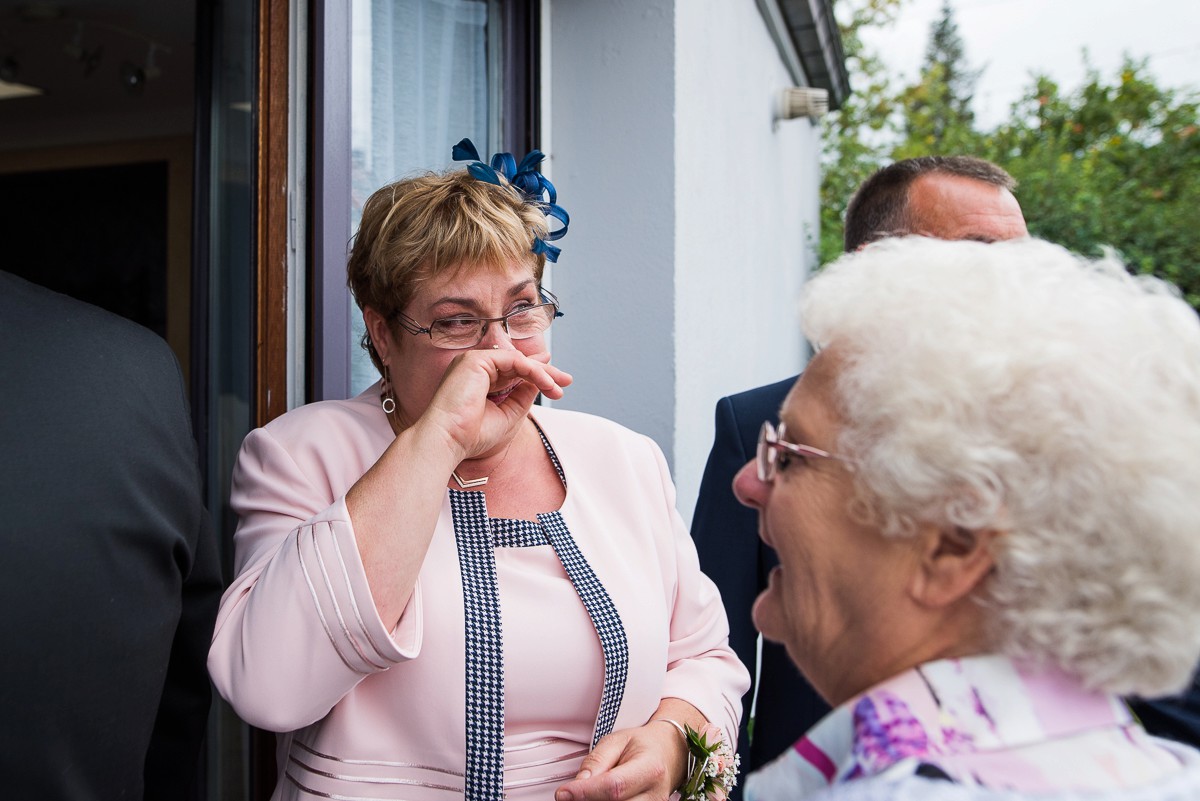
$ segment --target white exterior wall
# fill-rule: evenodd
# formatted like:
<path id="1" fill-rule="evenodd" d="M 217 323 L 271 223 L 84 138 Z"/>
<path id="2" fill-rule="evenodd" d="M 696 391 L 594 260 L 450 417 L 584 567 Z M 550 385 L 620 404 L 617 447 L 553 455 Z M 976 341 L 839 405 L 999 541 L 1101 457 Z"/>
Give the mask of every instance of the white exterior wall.
<path id="1" fill-rule="evenodd" d="M 808 120 L 773 122 L 775 96 L 791 83 L 755 3 L 723 0 L 551 0 L 545 5 L 544 34 L 549 36 L 549 90 L 542 109 L 551 161 L 548 170 L 572 219 L 560 264 L 548 267 L 550 285 L 563 301 L 567 316 L 554 327 L 554 362 L 577 379 L 558 406 L 601 414 L 653 437 L 665 451 L 679 488 L 679 509 L 689 521 L 713 433 L 713 407 L 720 396 L 782 378 L 801 369 L 803 348 L 794 303 L 816 239 L 819 138 Z"/>
<path id="2" fill-rule="evenodd" d="M 675 161 L 674 152 L 674 0 L 553 0 L 542 28 L 551 35 L 551 103 L 543 103 L 542 114 L 549 121 L 550 175 L 572 220 L 559 263 L 547 267 L 550 285 L 562 301 L 566 315 L 553 329 L 552 345 L 555 364 L 572 373 L 576 381 L 558 406 L 601 414 L 655 438 L 670 459 L 674 449 Z"/>
<path id="3" fill-rule="evenodd" d="M 814 263 L 818 233 L 819 129 L 807 119 L 774 122 L 775 102 L 781 90 L 793 85 L 755 3 L 720 0 L 687 0 L 676 7 L 676 267 L 675 435 L 672 468 L 679 492 L 680 510 L 689 522 L 713 435 L 714 406 L 719 397 L 791 376 L 802 368 L 804 347 L 798 324 L 797 299 L 806 270 Z"/>

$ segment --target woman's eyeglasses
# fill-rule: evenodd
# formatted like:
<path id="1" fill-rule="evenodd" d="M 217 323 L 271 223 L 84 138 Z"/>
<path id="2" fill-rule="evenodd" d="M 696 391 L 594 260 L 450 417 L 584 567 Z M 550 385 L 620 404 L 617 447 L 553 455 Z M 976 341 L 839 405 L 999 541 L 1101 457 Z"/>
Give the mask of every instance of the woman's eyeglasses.
<path id="1" fill-rule="evenodd" d="M 777 428 L 769 421 L 764 421 L 760 431 L 756 451 L 756 466 L 758 479 L 765 483 L 773 483 L 778 469 L 787 467 L 789 456 L 795 456 L 802 459 L 813 458 L 840 459 L 840 458 L 826 451 L 809 446 L 788 442 L 782 439 L 785 434 L 785 424 L 781 423 Z"/>
<path id="2" fill-rule="evenodd" d="M 435 347 L 446 349 L 467 349 L 476 347 L 483 339 L 491 323 L 499 323 L 511 340 L 520 340 L 530 338 L 546 331 L 555 319 L 564 315 L 559 309 L 557 299 L 552 293 L 544 289 L 540 291 L 544 303 L 521 307 L 503 316 L 494 318 L 483 318 L 467 315 L 459 315 L 435 320 L 427 326 L 422 326 L 402 313 L 398 314 L 399 325 L 407 332 L 414 335 L 427 334 Z"/>

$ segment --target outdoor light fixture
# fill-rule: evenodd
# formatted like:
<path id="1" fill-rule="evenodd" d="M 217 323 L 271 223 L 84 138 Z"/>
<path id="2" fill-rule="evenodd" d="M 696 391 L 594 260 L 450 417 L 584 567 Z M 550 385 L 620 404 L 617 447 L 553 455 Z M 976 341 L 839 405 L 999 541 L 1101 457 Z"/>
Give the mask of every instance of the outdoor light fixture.
<path id="1" fill-rule="evenodd" d="M 778 119 L 787 120 L 803 117 L 815 119 L 825 115 L 829 111 L 828 93 L 826 89 L 807 87 L 790 87 L 780 91 L 777 113 Z"/>

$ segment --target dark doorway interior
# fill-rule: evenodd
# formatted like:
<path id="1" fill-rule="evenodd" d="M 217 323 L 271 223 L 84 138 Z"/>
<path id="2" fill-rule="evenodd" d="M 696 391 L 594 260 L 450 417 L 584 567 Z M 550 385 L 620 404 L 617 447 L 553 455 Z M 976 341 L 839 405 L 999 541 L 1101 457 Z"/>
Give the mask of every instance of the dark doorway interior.
<path id="1" fill-rule="evenodd" d="M 191 299 L 192 171 L 195 130 L 197 38 L 196 2 L 147 0 L 0 0 L 0 201 L 0 268 L 134 320 L 164 337 L 173 348 L 190 382 Z"/>
<path id="2" fill-rule="evenodd" d="M 5 238 L 4 269 L 33 282 L 103 308 L 134 321 L 166 338 L 167 300 L 166 292 L 168 164 L 161 161 L 0 175 L 0 217 L 13 235 Z"/>

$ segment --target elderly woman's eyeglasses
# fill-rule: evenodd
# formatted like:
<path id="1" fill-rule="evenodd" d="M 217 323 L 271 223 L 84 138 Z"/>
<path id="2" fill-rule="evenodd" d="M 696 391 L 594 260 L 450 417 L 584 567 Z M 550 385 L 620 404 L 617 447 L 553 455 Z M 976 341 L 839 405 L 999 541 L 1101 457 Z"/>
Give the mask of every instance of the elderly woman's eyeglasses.
<path id="1" fill-rule="evenodd" d="M 435 347 L 446 349 L 467 349 L 476 347 L 486 334 L 490 324 L 499 323 L 511 340 L 520 340 L 530 338 L 547 330 L 555 319 L 564 315 L 559 309 L 557 298 L 547 290 L 541 289 L 540 293 L 544 302 L 540 304 L 523 306 L 503 316 L 494 318 L 481 318 L 468 315 L 460 315 L 434 320 L 426 328 L 402 313 L 397 314 L 400 326 L 409 333 L 415 335 L 427 334 Z"/>
<path id="2" fill-rule="evenodd" d="M 758 439 L 756 453 L 756 466 L 758 479 L 765 483 L 773 482 L 778 470 L 787 468 L 791 457 L 797 457 L 802 460 L 813 458 L 838 459 L 834 454 L 809 446 L 787 442 L 782 439 L 785 434 L 785 424 L 781 423 L 777 428 L 769 421 L 764 421 Z"/>

